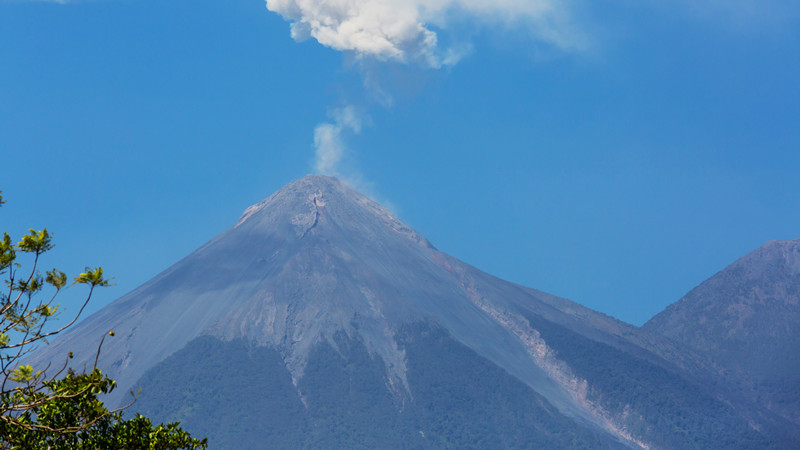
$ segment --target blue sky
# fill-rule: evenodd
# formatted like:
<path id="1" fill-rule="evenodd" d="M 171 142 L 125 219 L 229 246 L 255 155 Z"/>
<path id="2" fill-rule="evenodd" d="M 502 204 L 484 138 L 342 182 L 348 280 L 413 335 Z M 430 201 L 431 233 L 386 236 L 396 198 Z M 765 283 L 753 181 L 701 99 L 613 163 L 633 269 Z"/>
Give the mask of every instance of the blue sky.
<path id="1" fill-rule="evenodd" d="M 0 0 L 0 187 L 8 203 L 0 210 L 0 229 L 18 237 L 30 227 L 53 230 L 57 245 L 46 262 L 74 274 L 86 265 L 102 265 L 118 284 L 99 294 L 93 310 L 131 290 L 236 222 L 242 211 L 294 179 L 319 170 L 341 176 L 384 203 L 440 249 L 501 278 L 550 292 L 638 325 L 737 258 L 770 240 L 800 238 L 800 8 L 791 1 L 602 0 L 598 2 L 538 0 L 338 0 L 334 2 L 271 0 L 269 11 L 262 0 L 105 0 L 62 3 Z M 326 17 L 340 18 L 348 10 L 348 26 L 324 27 Z"/>

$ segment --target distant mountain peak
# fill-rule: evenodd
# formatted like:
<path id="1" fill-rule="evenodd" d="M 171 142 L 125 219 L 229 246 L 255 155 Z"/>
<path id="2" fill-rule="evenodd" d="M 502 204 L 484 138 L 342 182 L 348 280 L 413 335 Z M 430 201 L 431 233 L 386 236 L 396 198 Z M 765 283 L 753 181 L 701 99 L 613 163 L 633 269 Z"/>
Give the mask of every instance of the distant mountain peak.
<path id="1" fill-rule="evenodd" d="M 780 241 L 771 241 L 737 260 L 704 282 L 648 321 L 642 328 L 658 333 L 694 350 L 716 362 L 723 369 L 746 384 L 752 384 L 762 397 L 759 401 L 800 424 L 800 414 L 796 407 L 800 392 L 797 388 L 797 371 L 800 366 L 800 293 L 800 239 Z"/>
<path id="2" fill-rule="evenodd" d="M 736 261 L 733 266 L 741 266 L 748 265 L 762 273 L 766 270 L 778 270 L 788 275 L 795 275 L 800 274 L 800 239 L 792 240 L 776 240 L 770 241 L 754 251 Z"/>
<path id="3" fill-rule="evenodd" d="M 648 321 L 643 327 L 655 329 L 676 339 L 684 340 L 687 345 L 698 346 L 697 340 L 685 334 L 687 324 L 698 322 L 696 333 L 711 333 L 716 331 L 709 325 L 716 322 L 718 327 L 725 325 L 727 338 L 745 339 L 744 333 L 755 331 L 760 326 L 766 326 L 770 321 L 764 323 L 747 321 L 754 314 L 779 314 L 781 321 L 798 319 L 799 309 L 789 316 L 775 307 L 779 304 L 792 304 L 800 306 L 800 239 L 770 241 L 739 259 L 698 286 L 681 299 Z"/>

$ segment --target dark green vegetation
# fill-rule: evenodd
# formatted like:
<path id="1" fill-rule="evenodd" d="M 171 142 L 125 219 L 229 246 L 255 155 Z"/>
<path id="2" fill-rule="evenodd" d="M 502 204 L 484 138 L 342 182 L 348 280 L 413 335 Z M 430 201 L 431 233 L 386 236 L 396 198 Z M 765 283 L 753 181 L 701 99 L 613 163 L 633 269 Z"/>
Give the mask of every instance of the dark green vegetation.
<path id="1" fill-rule="evenodd" d="M 122 410 L 108 411 L 98 398 L 99 394 L 107 393 L 114 388 L 114 382 L 103 375 L 98 368 L 89 373 L 77 374 L 70 372 L 58 380 L 42 382 L 42 389 L 34 390 L 28 388 L 14 389 L 12 396 L 4 396 L 1 405 L 4 410 L 10 410 L 13 420 L 0 420 L 0 448 L 35 449 L 131 449 L 194 449 L 206 447 L 206 441 L 195 439 L 178 427 L 178 423 L 155 425 L 147 418 L 137 413 L 132 419 L 124 419 Z M 16 409 L 23 404 L 24 410 Z"/>
<path id="2" fill-rule="evenodd" d="M 181 417 L 182 427 L 193 432 L 201 431 L 210 438 L 212 448 L 280 448 L 279 436 L 287 447 L 289 442 L 302 442 L 307 429 L 303 406 L 280 356 L 276 351 L 265 347 L 249 347 L 243 341 L 223 342 L 208 335 L 196 339 L 162 363 L 147 372 L 139 398 L 132 408 L 151 417 Z M 224 374 L 225 381 L 220 380 L 220 374 Z"/>
<path id="3" fill-rule="evenodd" d="M 89 269 L 75 277 L 73 284 L 89 285 L 89 291 L 78 314 L 59 328 L 46 325 L 58 315 L 59 306 L 54 299 L 68 286 L 66 274 L 56 269 L 47 270 L 45 278 L 39 271 L 40 257 L 54 247 L 51 234 L 45 229 L 38 231 L 31 229 L 16 245 L 7 232 L 0 241 L 0 274 L 5 282 L 0 295 L 0 448 L 39 449 L 150 449 L 205 448 L 205 442 L 192 438 L 175 424 L 153 426 L 149 419 L 139 415 L 125 421 L 121 410 L 108 411 L 97 396 L 113 391 L 115 383 L 94 366 L 91 372 L 77 373 L 63 365 L 60 370 L 49 365 L 35 367 L 22 363 L 22 358 L 39 344 L 69 328 L 76 320 L 90 299 L 95 288 L 110 285 L 101 268 Z M 24 269 L 17 253 L 30 256 L 30 269 Z M 71 350 L 63 359 L 74 357 Z M 5 202 L 0 194 L 0 206 Z M 46 287 L 52 291 L 45 294 Z"/>
<path id="4" fill-rule="evenodd" d="M 571 419 L 566 418 L 530 388 L 495 365 L 476 355 L 473 351 L 458 343 L 440 328 L 419 324 L 401 332 L 400 341 L 407 351 L 409 363 L 409 383 L 413 394 L 418 400 L 413 416 L 434 447 L 523 448 L 595 448 L 608 446 L 598 436 L 579 426 Z"/>
<path id="5" fill-rule="evenodd" d="M 588 381 L 588 399 L 600 405 L 623 423 L 625 427 L 646 442 L 656 443 L 659 448 L 711 448 L 742 449 L 782 447 L 777 439 L 771 439 L 749 426 L 748 420 L 727 403 L 717 399 L 709 388 L 687 380 L 674 371 L 580 335 L 570 330 L 529 313 L 526 317 L 551 348 L 557 352 L 557 358 L 567 363 L 577 376 Z"/>
<path id="6" fill-rule="evenodd" d="M 268 348 L 250 346 L 242 341 L 223 342 L 208 336 L 199 338 L 152 369 L 142 379 L 143 392 L 135 409 L 163 420 L 181 419 L 186 430 L 208 434 L 211 448 L 601 448 L 615 445 L 560 414 L 540 396 L 518 380 L 456 341 L 442 329 L 424 322 L 404 329 L 398 340 L 408 357 L 408 382 L 411 393 L 389 389 L 383 360 L 368 354 L 363 344 L 342 334 L 336 335 L 333 344 L 322 342 L 311 353 L 304 375 L 294 387 L 278 353 Z M 223 370 L 227 377 L 224 383 L 210 378 Z M 237 418 L 239 424 L 229 423 L 231 418 Z"/>

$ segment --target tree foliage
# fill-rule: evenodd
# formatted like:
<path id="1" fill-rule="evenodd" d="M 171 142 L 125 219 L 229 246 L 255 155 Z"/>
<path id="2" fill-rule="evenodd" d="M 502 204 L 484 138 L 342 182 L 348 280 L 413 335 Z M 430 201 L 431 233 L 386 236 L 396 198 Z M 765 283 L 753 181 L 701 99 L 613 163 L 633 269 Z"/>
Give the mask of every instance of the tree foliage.
<path id="1" fill-rule="evenodd" d="M 131 419 L 123 419 L 123 409 L 107 410 L 98 396 L 109 392 L 117 386 L 95 366 L 91 372 L 77 373 L 67 367 L 72 354 L 65 355 L 64 364 L 59 367 L 36 368 L 22 363 L 24 357 L 50 337 L 58 334 L 74 324 L 84 310 L 96 288 L 111 285 L 101 267 L 87 268 L 68 285 L 68 276 L 56 268 L 40 273 L 40 256 L 54 247 L 51 234 L 46 228 L 39 231 L 32 229 L 15 244 L 6 231 L 0 241 L 0 276 L 6 280 L 0 294 L 0 448 L 103 449 L 155 449 L 206 448 L 206 440 L 194 439 L 174 423 L 154 425 L 145 417 L 138 414 Z M 79 310 L 65 325 L 54 327 L 47 325 L 60 313 L 56 298 L 63 290 L 75 285 L 85 285 L 89 290 Z M 30 268 L 25 270 L 20 258 L 23 254 L 29 256 Z M 98 346 L 98 356 L 104 339 L 103 335 Z M 0 206 L 4 203 L 0 190 Z"/>

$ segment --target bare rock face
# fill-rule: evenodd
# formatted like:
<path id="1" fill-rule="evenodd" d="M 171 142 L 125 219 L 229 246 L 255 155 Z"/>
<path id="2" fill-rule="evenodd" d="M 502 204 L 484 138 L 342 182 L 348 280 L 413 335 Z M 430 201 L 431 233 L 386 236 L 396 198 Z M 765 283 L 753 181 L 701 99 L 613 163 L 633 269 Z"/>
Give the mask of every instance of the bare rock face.
<path id="1" fill-rule="evenodd" d="M 646 330 L 656 332 L 698 352 L 716 363 L 725 374 L 740 383 L 763 404 L 800 423 L 800 338 L 800 239 L 787 241 L 772 241 L 741 258 L 694 289 L 676 303 L 654 317 L 642 327 Z"/>

